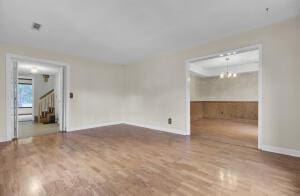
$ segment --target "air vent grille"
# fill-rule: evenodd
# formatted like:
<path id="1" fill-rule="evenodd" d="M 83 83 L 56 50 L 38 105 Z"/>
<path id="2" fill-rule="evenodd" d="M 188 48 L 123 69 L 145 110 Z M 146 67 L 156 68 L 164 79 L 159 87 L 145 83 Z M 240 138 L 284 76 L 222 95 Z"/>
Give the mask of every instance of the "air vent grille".
<path id="1" fill-rule="evenodd" d="M 32 25 L 32 29 L 39 31 L 42 25 L 38 23 L 33 23 Z"/>

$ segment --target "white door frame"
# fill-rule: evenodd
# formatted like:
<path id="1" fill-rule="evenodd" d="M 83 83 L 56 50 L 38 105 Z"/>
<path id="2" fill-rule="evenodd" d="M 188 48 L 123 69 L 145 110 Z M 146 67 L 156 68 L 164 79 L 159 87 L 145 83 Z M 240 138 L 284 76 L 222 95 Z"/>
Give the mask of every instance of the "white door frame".
<path id="1" fill-rule="evenodd" d="M 259 51 L 259 61 L 258 82 L 258 132 L 258 149 L 262 149 L 262 144 L 263 132 L 262 127 L 263 123 L 262 108 L 263 101 L 262 103 L 263 97 L 263 82 L 262 71 L 263 73 L 262 64 L 262 44 L 256 44 L 258 45 L 253 45 L 245 47 L 228 50 L 205 56 L 195 58 L 187 60 L 185 65 L 186 75 L 186 82 L 185 86 L 186 90 L 185 102 L 186 112 L 185 117 L 186 115 L 186 135 L 190 135 L 191 134 L 190 121 L 190 64 L 193 62 L 212 57 L 217 56 L 231 52 L 242 50 L 251 50 L 258 49 Z"/>
<path id="2" fill-rule="evenodd" d="M 7 53 L 6 56 L 5 62 L 6 66 L 6 70 L 11 70 L 8 68 L 12 67 L 14 62 L 19 61 L 24 61 L 28 62 L 46 64 L 50 66 L 63 67 L 64 71 L 63 82 L 64 88 L 62 92 L 63 92 L 64 108 L 64 114 L 62 117 L 64 120 L 64 127 L 62 127 L 63 131 L 68 131 L 69 129 L 69 119 L 70 101 L 68 96 L 70 91 L 70 65 L 62 62 L 48 60 L 36 58 L 14 54 Z M 15 138 L 14 129 L 13 131 L 11 124 L 11 120 L 9 115 L 11 108 L 10 109 L 9 104 L 11 101 L 11 96 L 8 96 L 11 89 L 10 90 L 10 85 L 8 79 L 9 77 L 6 76 L 6 116 L 6 141 L 9 141 Z M 6 75 L 10 74 L 6 72 Z"/>

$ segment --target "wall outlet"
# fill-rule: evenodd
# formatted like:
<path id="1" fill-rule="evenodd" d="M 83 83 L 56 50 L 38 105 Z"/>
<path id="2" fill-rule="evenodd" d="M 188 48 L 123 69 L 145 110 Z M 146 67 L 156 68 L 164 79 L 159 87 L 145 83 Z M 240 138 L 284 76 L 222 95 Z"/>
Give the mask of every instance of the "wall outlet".
<path id="1" fill-rule="evenodd" d="M 172 124 L 172 118 L 169 118 L 168 120 L 168 124 Z"/>

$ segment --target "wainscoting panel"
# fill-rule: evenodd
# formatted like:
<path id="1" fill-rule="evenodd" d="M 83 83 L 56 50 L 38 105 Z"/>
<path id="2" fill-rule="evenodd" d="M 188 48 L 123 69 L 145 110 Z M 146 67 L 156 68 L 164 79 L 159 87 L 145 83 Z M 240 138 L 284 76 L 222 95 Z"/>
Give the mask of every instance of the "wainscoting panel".
<path id="1" fill-rule="evenodd" d="M 191 121 L 193 121 L 198 120 L 204 117 L 204 111 L 203 104 L 204 106 L 203 102 L 192 102 L 190 103 L 190 107 L 191 117 L 190 115 Z"/>
<path id="2" fill-rule="evenodd" d="M 258 120 L 258 102 L 240 101 L 195 101 L 191 102 L 191 119 L 192 121 L 196 120 L 200 118 L 205 118 L 226 119 L 231 119 L 252 120 Z"/>

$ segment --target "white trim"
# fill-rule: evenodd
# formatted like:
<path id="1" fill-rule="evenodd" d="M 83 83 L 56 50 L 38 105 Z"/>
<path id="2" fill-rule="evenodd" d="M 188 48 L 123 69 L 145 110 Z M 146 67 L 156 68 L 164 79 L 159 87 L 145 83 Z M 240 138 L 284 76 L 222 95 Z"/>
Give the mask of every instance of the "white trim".
<path id="1" fill-rule="evenodd" d="M 69 128 L 69 109 L 70 101 L 68 96 L 70 91 L 70 65 L 68 64 L 56 61 L 47 60 L 25 56 L 18 55 L 14 54 L 8 53 L 6 55 L 6 67 L 11 65 L 13 61 L 13 60 L 20 61 L 20 60 L 25 61 L 36 63 L 40 63 L 50 65 L 48 66 L 53 66 L 64 67 L 66 71 L 64 79 L 66 89 L 64 89 L 64 97 L 63 97 L 65 104 L 65 112 L 66 116 L 65 121 L 65 128 L 66 132 Z M 8 94 L 9 90 L 7 78 L 8 74 L 9 74 L 7 69 L 6 72 L 6 114 L 8 114 L 10 109 L 9 107 L 10 97 Z M 9 141 L 15 136 L 11 135 L 11 130 L 8 129 L 9 120 L 9 116 L 6 116 L 6 137 L 5 141 Z"/>
<path id="2" fill-rule="evenodd" d="M 68 71 L 69 70 L 64 69 L 64 67 L 60 67 L 58 73 L 56 73 L 56 77 L 55 79 L 57 83 L 58 82 L 58 87 L 56 82 L 56 86 L 55 88 L 57 88 L 58 92 L 55 92 L 59 94 L 58 103 L 58 116 L 59 130 L 62 131 L 64 130 L 67 131 L 66 121 L 70 121 L 66 120 L 67 116 L 66 112 L 64 114 L 63 111 L 68 111 L 67 110 L 67 105 L 62 103 L 66 100 L 63 100 L 64 95 L 65 96 L 67 96 L 64 87 L 67 88 L 69 87 L 66 87 L 63 85 L 67 83 L 65 78 L 66 78 L 67 73 L 64 73 Z M 64 125 L 65 127 L 62 126 Z"/>
<path id="3" fill-rule="evenodd" d="M 209 101 L 207 102 L 212 101 L 212 102 L 214 101 L 218 101 L 223 102 L 221 101 L 228 102 L 258 102 L 258 99 L 256 98 L 251 99 L 241 98 L 231 97 L 233 98 L 228 97 L 224 98 L 210 97 L 203 99 L 199 99 L 191 100 L 193 99 L 189 100 L 192 102 L 205 101 Z"/>
<path id="4" fill-rule="evenodd" d="M 190 125 L 191 125 L 190 112 L 190 83 L 191 79 L 190 72 L 190 63 L 188 60 L 185 65 L 186 76 L 185 81 L 185 89 L 186 87 L 185 96 L 185 101 L 186 111 L 185 115 L 186 119 L 186 127 L 185 125 L 186 131 L 186 135 L 190 135 L 191 134 L 191 130 Z"/>
<path id="5" fill-rule="evenodd" d="M 11 112 L 10 103 L 11 99 L 10 92 L 11 91 L 10 86 L 11 88 L 10 83 L 12 81 L 9 81 L 12 69 L 9 68 L 13 67 L 13 59 L 8 55 L 6 55 L 5 64 L 5 90 L 6 96 L 5 100 L 6 110 L 5 134 L 5 138 L 1 139 L 3 142 L 12 140 L 14 136 L 14 130 L 10 130 L 9 132 L 10 127 L 12 129 L 14 129 L 14 125 L 11 127 L 9 126 L 11 121 L 10 110 Z"/>
<path id="6" fill-rule="evenodd" d="M 35 82 L 36 82 L 34 77 L 31 77 L 32 81 L 32 121 L 34 121 L 35 115 L 35 111 L 36 107 L 35 109 L 35 104 L 34 104 L 36 100 L 33 98 L 35 98 L 34 94 L 35 96 Z"/>
<path id="7" fill-rule="evenodd" d="M 263 51 L 262 53 L 263 48 L 261 44 L 259 45 L 257 45 L 257 46 L 259 50 L 259 59 L 258 84 L 258 149 L 262 149 L 263 141 L 263 122 L 264 122 L 262 113 L 263 109 L 263 72 L 263 55 L 262 57 Z"/>
<path id="8" fill-rule="evenodd" d="M 97 128 L 108 126 L 116 125 L 125 124 L 133 126 L 141 127 L 150 129 L 158 131 L 166 132 L 175 134 L 184 135 L 181 130 L 166 128 L 152 126 L 139 124 L 130 122 L 116 121 L 117 122 L 112 122 L 96 124 L 92 125 L 83 126 L 70 128 L 68 131 L 69 132 L 77 131 L 82 130 Z"/>
<path id="9" fill-rule="evenodd" d="M 48 60 L 37 58 L 36 58 L 25 56 L 9 53 L 7 53 L 6 56 L 6 58 L 10 58 L 11 59 L 27 61 L 32 62 L 40 63 L 50 65 L 60 66 L 64 66 L 69 67 L 69 64 L 61 62 L 56 61 Z"/>
<path id="10" fill-rule="evenodd" d="M 90 129 L 102 127 L 115 125 L 124 124 L 125 124 L 124 122 L 120 121 L 116 121 L 116 122 L 100 123 L 101 124 L 89 125 L 85 126 L 75 127 L 69 129 L 68 132 L 78 131 L 81 130 Z"/>
<path id="11" fill-rule="evenodd" d="M 159 131 L 171 133 L 181 135 L 187 135 L 183 133 L 182 130 L 173 129 L 169 128 L 165 128 L 159 127 L 148 125 L 141 124 L 130 122 L 125 122 L 123 123 L 129 125 L 134 126 L 141 127 L 154 130 Z"/>
<path id="12" fill-rule="evenodd" d="M 262 145 L 261 148 L 261 150 L 275 153 L 280 154 L 282 154 L 296 157 L 300 157 L 300 152 L 299 150 L 295 150 L 286 148 L 278 147 L 266 145 Z"/>
<path id="13" fill-rule="evenodd" d="M 191 134 L 190 125 L 190 68 L 190 64 L 193 62 L 205 59 L 215 57 L 213 56 L 218 56 L 225 53 L 237 51 L 245 51 L 249 50 L 258 49 L 260 58 L 259 62 L 259 66 L 258 75 L 259 73 L 258 82 L 259 87 L 258 104 L 258 149 L 261 149 L 262 147 L 263 130 L 262 129 L 263 118 L 262 113 L 263 90 L 262 81 L 263 80 L 262 73 L 263 69 L 262 62 L 262 45 L 260 44 L 256 44 L 258 45 L 253 45 L 245 47 L 239 48 L 237 48 L 230 50 L 218 52 L 214 54 L 209 55 L 186 60 L 185 64 L 186 76 L 185 84 L 186 90 L 185 102 L 186 110 L 185 108 L 186 114 L 185 112 L 186 120 L 186 135 L 190 135 Z"/>

